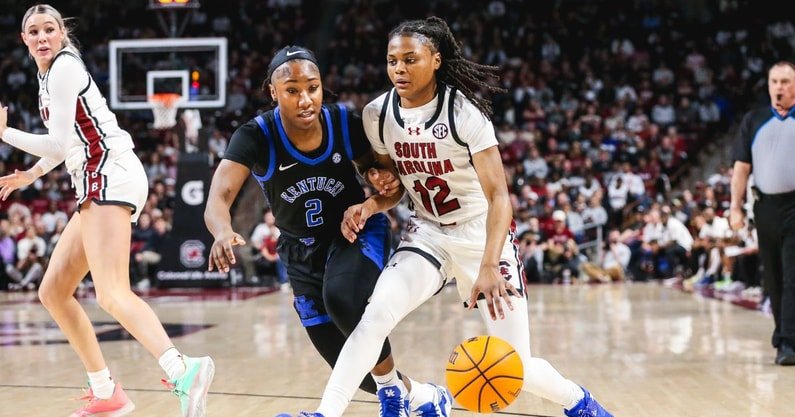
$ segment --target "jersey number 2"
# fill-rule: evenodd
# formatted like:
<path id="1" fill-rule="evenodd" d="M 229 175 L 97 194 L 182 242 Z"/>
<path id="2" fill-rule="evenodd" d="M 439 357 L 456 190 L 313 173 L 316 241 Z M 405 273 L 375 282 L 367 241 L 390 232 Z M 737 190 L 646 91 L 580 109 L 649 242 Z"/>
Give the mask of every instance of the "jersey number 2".
<path id="1" fill-rule="evenodd" d="M 306 215 L 306 222 L 308 227 L 315 227 L 323 224 L 323 217 L 320 215 L 322 211 L 322 201 L 319 199 L 310 199 L 305 202 L 305 208 L 307 208 Z"/>
<path id="2" fill-rule="evenodd" d="M 415 180 L 413 190 L 419 193 L 425 209 L 430 213 L 436 213 L 437 216 L 442 216 L 452 211 L 459 209 L 460 205 L 457 197 L 446 202 L 445 199 L 450 195 L 450 189 L 447 183 L 444 179 L 435 176 L 431 176 L 425 180 L 424 186 L 419 180 Z M 430 190 L 438 189 L 431 201 Z"/>

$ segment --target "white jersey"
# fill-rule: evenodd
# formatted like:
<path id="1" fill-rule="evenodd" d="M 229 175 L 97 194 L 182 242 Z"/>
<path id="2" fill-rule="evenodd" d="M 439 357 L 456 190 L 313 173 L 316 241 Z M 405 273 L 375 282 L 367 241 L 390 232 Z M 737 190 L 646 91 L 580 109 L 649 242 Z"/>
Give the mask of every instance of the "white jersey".
<path id="1" fill-rule="evenodd" d="M 59 144 L 69 172 L 73 174 L 80 171 L 104 173 L 105 164 L 110 150 L 121 152 L 135 147 L 129 133 L 120 128 L 114 114 L 110 111 L 104 98 L 79 57 L 73 49 L 66 47 L 56 54 L 48 71 L 44 74 L 38 76 L 39 86 L 39 110 L 44 123 L 48 129 L 50 140 Z"/>
<path id="2" fill-rule="evenodd" d="M 488 204 L 472 162 L 472 155 L 498 144 L 492 124 L 469 99 L 455 89 L 439 83 L 438 94 L 431 102 L 416 108 L 407 109 L 399 107 L 399 97 L 394 88 L 366 105 L 362 115 L 365 131 L 376 153 L 390 156 L 396 163 L 401 181 L 408 193 L 417 216 L 443 225 L 463 222 L 483 216 L 487 213 Z"/>

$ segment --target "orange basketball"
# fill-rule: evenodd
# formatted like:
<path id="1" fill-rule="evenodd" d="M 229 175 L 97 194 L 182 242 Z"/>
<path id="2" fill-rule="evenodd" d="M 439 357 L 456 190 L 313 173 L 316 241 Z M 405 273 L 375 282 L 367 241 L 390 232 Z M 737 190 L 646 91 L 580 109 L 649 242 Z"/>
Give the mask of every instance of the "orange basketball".
<path id="1" fill-rule="evenodd" d="M 459 404 L 470 411 L 481 413 L 489 413 L 496 412 L 508 406 L 517 398 L 523 385 L 524 373 L 522 362 L 518 354 L 508 342 L 493 336 L 479 336 L 468 339 L 456 347 L 449 357 L 446 369 L 446 382 L 451 393 Z"/>

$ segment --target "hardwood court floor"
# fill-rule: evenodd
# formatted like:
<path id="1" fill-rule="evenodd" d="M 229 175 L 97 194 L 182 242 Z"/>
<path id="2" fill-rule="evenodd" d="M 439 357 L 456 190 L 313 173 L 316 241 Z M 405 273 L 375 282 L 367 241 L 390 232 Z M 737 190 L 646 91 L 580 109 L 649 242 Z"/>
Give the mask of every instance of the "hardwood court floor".
<path id="1" fill-rule="evenodd" d="M 768 345 L 773 319 L 758 312 L 651 284 L 629 284 L 601 286 L 531 286 L 530 304 L 533 353 L 548 360 L 567 377 L 588 387 L 617 417 L 774 417 L 794 415 L 792 401 L 795 390 L 795 369 L 773 366 L 774 350 Z M 208 405 L 208 416 L 273 416 L 278 413 L 315 409 L 330 371 L 312 348 L 293 311 L 289 294 L 276 293 L 254 297 L 210 297 L 202 300 L 191 297 L 157 297 L 148 299 L 172 333 L 193 332 L 173 339 L 179 348 L 188 355 L 212 354 L 218 369 Z M 0 416 L 67 416 L 79 403 L 69 399 L 79 396 L 86 379 L 76 355 L 72 352 L 40 304 L 28 302 L 32 295 L 0 293 Z M 444 363 L 450 350 L 464 338 L 483 333 L 479 314 L 463 310 L 451 286 L 403 321 L 391 339 L 400 369 L 419 379 L 443 382 Z M 160 387 L 161 371 L 153 358 L 134 340 L 115 340 L 126 336 L 90 299 L 83 302 L 103 339 L 102 347 L 112 372 L 138 406 L 133 416 L 179 416 L 177 400 Z M 525 393 L 503 414 L 533 416 L 563 416 L 559 407 Z M 377 416 L 373 397 L 359 393 L 346 416 Z M 457 416 L 475 415 L 458 409 L 452 413 Z"/>

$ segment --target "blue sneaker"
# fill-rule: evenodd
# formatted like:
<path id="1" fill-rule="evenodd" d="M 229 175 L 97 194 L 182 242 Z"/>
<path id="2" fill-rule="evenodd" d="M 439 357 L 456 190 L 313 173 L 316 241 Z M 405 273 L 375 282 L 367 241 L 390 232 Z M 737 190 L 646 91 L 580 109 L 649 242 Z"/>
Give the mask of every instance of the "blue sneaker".
<path id="1" fill-rule="evenodd" d="M 410 408 L 407 389 L 397 385 L 383 387 L 384 388 L 378 389 L 377 394 L 380 404 L 379 417 L 409 417 Z"/>
<path id="2" fill-rule="evenodd" d="M 324 417 L 323 414 L 316 412 L 311 412 L 301 411 L 295 416 L 298 417 Z M 284 413 L 280 413 L 275 416 L 276 417 L 292 417 L 291 414 Z"/>
<path id="3" fill-rule="evenodd" d="M 424 403 L 414 410 L 417 415 L 423 417 L 449 417 L 452 409 L 452 396 L 447 388 L 434 384 L 429 383 L 429 385 L 433 386 L 437 391 L 433 401 Z"/>
<path id="4" fill-rule="evenodd" d="M 569 410 L 564 410 L 566 416 L 571 417 L 612 417 L 614 416 L 607 411 L 593 398 L 588 390 L 582 388 L 584 393 L 584 397 L 576 406 Z"/>

